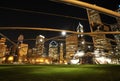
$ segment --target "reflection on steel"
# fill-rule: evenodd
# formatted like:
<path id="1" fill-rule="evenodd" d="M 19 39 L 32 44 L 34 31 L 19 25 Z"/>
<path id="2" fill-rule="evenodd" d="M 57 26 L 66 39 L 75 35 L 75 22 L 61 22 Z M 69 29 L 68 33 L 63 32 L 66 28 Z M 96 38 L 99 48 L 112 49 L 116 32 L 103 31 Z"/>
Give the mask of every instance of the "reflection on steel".
<path id="1" fill-rule="evenodd" d="M 91 35 L 105 34 L 120 34 L 120 32 L 88 32 L 86 33 L 82 32 L 84 33 L 72 31 L 66 30 L 55 29 L 49 28 L 40 28 L 26 27 L 0 27 L 0 30 L 35 30 L 48 31 L 60 32 L 65 31 L 67 33 L 78 34 Z"/>
<path id="2" fill-rule="evenodd" d="M 99 11 L 105 14 L 112 15 L 110 16 L 120 17 L 120 14 L 111 10 L 98 6 L 84 2 L 76 0 L 50 0 L 53 1 L 66 3 L 70 5 L 74 5 L 75 6 L 88 8 Z"/>

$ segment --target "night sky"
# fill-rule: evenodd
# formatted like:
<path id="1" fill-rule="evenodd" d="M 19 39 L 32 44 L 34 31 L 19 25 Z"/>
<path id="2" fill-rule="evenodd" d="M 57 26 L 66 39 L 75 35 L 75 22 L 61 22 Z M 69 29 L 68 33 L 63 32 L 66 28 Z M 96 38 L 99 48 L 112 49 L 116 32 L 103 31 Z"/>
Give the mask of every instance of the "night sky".
<path id="1" fill-rule="evenodd" d="M 54 2 L 47 0 L 10 0 L 0 0 L 0 27 L 24 27 L 49 28 L 62 29 L 66 30 L 70 30 L 75 31 L 77 26 L 78 26 L 79 21 L 84 27 L 84 31 L 87 32 L 91 31 L 90 30 L 89 27 L 88 20 L 77 19 L 62 17 L 64 16 L 49 15 L 52 14 L 57 14 L 62 15 L 75 17 L 80 18 L 87 19 L 87 14 L 85 9 L 76 7 L 74 6 L 68 5 L 61 3 Z M 9 38 L 14 41 L 16 40 L 17 42 L 17 37 L 21 34 L 23 34 L 25 39 L 32 39 L 36 38 L 37 35 L 43 35 L 47 38 L 55 36 L 59 36 L 60 34 L 60 32 L 53 32 L 43 31 L 25 30 L 0 30 L 0 32 L 7 36 Z M 117 10 L 120 3 L 120 1 L 118 0 L 81 0 L 87 2 L 88 2 L 92 4 L 96 4 L 96 5 L 100 6 L 113 10 Z M 116 23 L 115 19 L 105 15 L 101 14 L 102 15 L 102 19 L 104 23 L 106 23 L 111 24 Z M 29 43 L 33 44 L 36 42 L 34 41 L 24 41 L 25 43 Z M 19 9 L 17 10 L 12 10 L 14 9 Z M 35 45 L 30 45 L 33 46 Z M 46 13 L 48 14 L 45 14 Z"/>

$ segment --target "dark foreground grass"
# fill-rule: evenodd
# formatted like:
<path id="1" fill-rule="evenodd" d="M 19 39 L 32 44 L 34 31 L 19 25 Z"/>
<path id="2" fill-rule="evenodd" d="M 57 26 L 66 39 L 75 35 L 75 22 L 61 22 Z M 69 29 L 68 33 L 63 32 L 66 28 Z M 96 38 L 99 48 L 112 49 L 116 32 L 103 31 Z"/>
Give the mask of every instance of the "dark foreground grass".
<path id="1" fill-rule="evenodd" d="M 0 81 L 120 81 L 120 65 L 0 65 Z"/>

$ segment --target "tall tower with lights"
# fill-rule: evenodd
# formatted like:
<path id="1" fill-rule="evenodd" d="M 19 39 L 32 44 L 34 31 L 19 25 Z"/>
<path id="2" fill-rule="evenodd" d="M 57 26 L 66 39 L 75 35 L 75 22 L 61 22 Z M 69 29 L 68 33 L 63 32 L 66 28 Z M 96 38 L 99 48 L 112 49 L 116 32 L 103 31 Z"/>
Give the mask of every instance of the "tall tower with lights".
<path id="1" fill-rule="evenodd" d="M 45 37 L 42 35 L 40 35 L 36 37 L 36 44 L 35 48 L 36 46 L 37 55 L 40 56 L 44 56 L 44 47 Z"/>
<path id="2" fill-rule="evenodd" d="M 116 42 L 116 46 L 114 48 L 115 55 L 120 55 L 120 34 L 114 34 L 114 37 Z M 116 17 L 117 23 L 112 25 L 111 26 L 111 30 L 113 31 L 120 32 L 120 17 Z M 117 11 L 119 14 L 120 12 L 120 4 L 119 7 Z"/>
<path id="3" fill-rule="evenodd" d="M 21 35 L 19 35 L 18 40 L 18 44 L 22 44 L 24 39 L 24 37 L 21 33 Z"/>
<path id="4" fill-rule="evenodd" d="M 62 64 L 64 60 L 63 53 L 63 43 L 61 43 L 60 46 L 60 64 Z"/>
<path id="5" fill-rule="evenodd" d="M 73 34 L 66 37 L 66 59 L 68 63 L 70 60 L 71 60 L 75 53 L 78 49 L 78 36 L 75 34 Z"/>
<path id="6" fill-rule="evenodd" d="M 58 59 L 58 43 L 55 41 L 51 41 L 49 45 L 49 57 L 53 60 Z"/>
<path id="7" fill-rule="evenodd" d="M 5 44 L 6 40 L 6 38 L 1 38 L 0 41 L 0 55 L 1 59 L 0 60 L 0 64 L 1 64 L 3 60 L 2 60 L 6 53 L 6 51 L 7 45 Z"/>
<path id="8" fill-rule="evenodd" d="M 85 41 L 84 36 L 85 35 L 81 34 L 79 35 L 78 36 L 78 50 L 80 50 L 84 51 L 85 47 Z M 83 25 L 80 23 L 79 23 L 76 30 L 78 31 L 76 32 L 83 33 L 84 32 Z"/>
<path id="9" fill-rule="evenodd" d="M 21 63 L 26 61 L 26 58 L 28 50 L 28 44 L 23 43 L 24 37 L 25 36 L 21 34 L 20 36 L 19 34 L 18 41 L 17 45 L 18 43 L 17 51 L 18 49 L 17 60 L 20 64 Z"/>
<path id="10" fill-rule="evenodd" d="M 90 26 L 91 32 L 96 32 L 109 31 L 109 27 L 104 25 L 103 24 L 102 22 L 98 11 L 90 9 L 87 9 L 87 12 Z M 100 53 L 101 55 L 105 50 L 106 52 L 107 50 L 108 54 L 111 49 L 111 45 L 109 41 L 106 36 L 107 35 L 101 34 L 96 34 L 98 35 L 94 35 L 92 36 L 95 50 L 98 50 Z"/>

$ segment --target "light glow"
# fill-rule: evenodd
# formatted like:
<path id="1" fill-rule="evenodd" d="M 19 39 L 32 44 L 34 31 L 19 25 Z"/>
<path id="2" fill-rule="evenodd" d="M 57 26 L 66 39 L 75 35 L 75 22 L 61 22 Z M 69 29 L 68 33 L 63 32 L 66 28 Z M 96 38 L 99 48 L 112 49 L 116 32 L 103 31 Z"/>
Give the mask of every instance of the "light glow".
<path id="1" fill-rule="evenodd" d="M 77 51 L 77 52 L 74 57 L 78 56 L 79 57 L 85 56 L 83 55 L 85 54 L 84 51 Z"/>
<path id="2" fill-rule="evenodd" d="M 71 64 L 79 64 L 79 58 L 83 56 L 84 56 L 85 52 L 84 54 L 84 51 L 77 51 L 72 60 L 70 60 Z"/>
<path id="3" fill-rule="evenodd" d="M 95 59 L 101 64 L 110 64 L 111 63 L 111 59 L 110 58 L 102 57 L 104 56 L 96 58 Z"/>
<path id="4" fill-rule="evenodd" d="M 71 64 L 78 64 L 79 63 L 79 59 L 72 59 L 71 62 Z"/>
<path id="5" fill-rule="evenodd" d="M 48 64 L 50 64 L 50 61 L 47 59 L 45 59 L 45 63 Z"/>
<path id="6" fill-rule="evenodd" d="M 64 31 L 63 30 L 61 34 L 64 36 L 66 35 L 66 32 Z"/>
<path id="7" fill-rule="evenodd" d="M 2 61 L 5 61 L 6 57 L 4 57 L 3 56 Z"/>
<path id="8" fill-rule="evenodd" d="M 8 61 L 13 61 L 14 57 L 13 59 L 13 56 L 10 56 L 8 59 Z"/>

